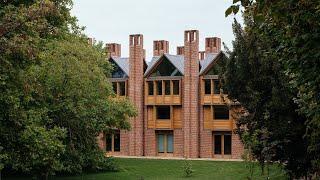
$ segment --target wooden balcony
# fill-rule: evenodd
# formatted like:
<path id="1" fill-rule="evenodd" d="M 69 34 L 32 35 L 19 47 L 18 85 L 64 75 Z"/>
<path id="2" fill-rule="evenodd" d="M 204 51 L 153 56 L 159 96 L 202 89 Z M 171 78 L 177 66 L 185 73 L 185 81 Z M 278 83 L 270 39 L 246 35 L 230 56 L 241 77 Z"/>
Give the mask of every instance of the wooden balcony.
<path id="1" fill-rule="evenodd" d="M 234 116 L 235 118 L 235 113 L 233 109 L 229 110 L 229 119 L 215 119 L 213 113 L 214 115 L 214 106 L 203 106 L 203 110 L 204 116 L 203 115 L 204 121 L 204 129 L 209 129 L 215 131 L 231 131 L 236 127 L 235 125 Z"/>
<path id="2" fill-rule="evenodd" d="M 181 106 L 172 106 L 171 104 L 169 112 L 171 116 L 166 119 L 159 119 L 159 117 L 157 117 L 157 106 L 148 106 L 147 109 L 147 122 L 148 128 L 157 129 L 162 130 L 160 129 L 166 130 L 170 130 L 178 128 L 182 128 L 182 124 L 181 113 L 182 113 L 181 108 L 182 110 Z"/>
<path id="3" fill-rule="evenodd" d="M 160 77 L 156 78 L 149 78 L 145 80 L 145 105 L 180 105 L 182 104 L 181 91 L 181 78 L 171 77 L 164 77 L 158 78 Z"/>

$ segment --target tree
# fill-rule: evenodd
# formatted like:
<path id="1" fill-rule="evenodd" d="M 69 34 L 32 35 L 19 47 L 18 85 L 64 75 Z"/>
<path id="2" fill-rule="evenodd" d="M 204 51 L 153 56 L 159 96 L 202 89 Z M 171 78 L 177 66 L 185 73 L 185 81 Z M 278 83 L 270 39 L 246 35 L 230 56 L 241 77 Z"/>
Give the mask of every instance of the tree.
<path id="1" fill-rule="evenodd" d="M 7 169 L 12 169 L 43 178 L 56 172 L 62 172 L 76 173 L 81 172 L 85 169 L 103 170 L 109 166 L 104 164 L 106 161 L 101 150 L 98 149 L 96 138 L 99 133 L 111 128 L 129 129 L 128 118 L 136 114 L 132 104 L 126 99 L 114 99 L 112 89 L 107 77 L 110 73 L 111 67 L 102 52 L 101 45 L 89 46 L 81 30 L 76 23 L 76 19 L 70 15 L 72 0 L 34 0 L 32 1 L 0 1 L 0 8 L 0 137 L 0 144 L 3 148 L 1 152 L 1 164 Z"/>
<path id="2" fill-rule="evenodd" d="M 256 0 L 258 1 L 244 0 L 236 0 L 232 6 L 226 12 L 226 16 L 232 12 L 237 13 L 240 6 L 244 8 L 244 13 L 250 13 L 250 17 L 254 20 L 256 26 L 248 28 L 256 31 L 262 38 L 272 40 L 272 46 L 268 49 L 262 49 L 279 61 L 283 66 L 282 72 L 286 74 L 291 89 L 294 89 L 295 93 L 293 98 L 298 106 L 297 110 L 303 115 L 307 117 L 306 126 L 305 139 L 308 144 L 308 149 L 309 157 L 312 157 L 313 166 L 310 173 L 320 174 L 320 150 L 319 146 L 320 140 L 320 92 L 320 80 L 319 76 L 320 70 L 320 42 L 320 2 L 316 0 L 311 0 L 307 1 L 299 0 L 285 1 L 287 0 L 272 1 Z M 242 4 L 237 4 L 239 2 Z"/>
<path id="3" fill-rule="evenodd" d="M 268 52 L 273 47 L 274 43 L 271 39 L 262 36 L 260 32 L 255 30 L 256 24 L 252 18 L 250 13 L 245 13 L 244 16 L 246 28 L 242 29 L 241 25 L 235 21 L 234 26 L 235 41 L 233 43 L 234 50 L 229 53 L 229 58 L 223 78 L 225 82 L 224 86 L 228 91 L 229 98 L 240 102 L 246 112 L 240 118 L 237 122 L 237 132 L 248 145 L 248 139 L 258 139 L 259 144 L 251 149 L 254 156 L 260 163 L 263 169 L 265 162 L 279 161 L 285 163 L 285 167 L 289 175 L 300 177 L 309 174 L 310 162 L 310 158 L 307 153 L 307 144 L 303 138 L 306 128 L 304 124 L 306 120 L 305 116 L 301 115 L 296 112 L 297 106 L 293 99 L 297 93 L 295 89 L 290 88 L 289 80 L 284 71 L 284 65 L 274 56 Z"/>

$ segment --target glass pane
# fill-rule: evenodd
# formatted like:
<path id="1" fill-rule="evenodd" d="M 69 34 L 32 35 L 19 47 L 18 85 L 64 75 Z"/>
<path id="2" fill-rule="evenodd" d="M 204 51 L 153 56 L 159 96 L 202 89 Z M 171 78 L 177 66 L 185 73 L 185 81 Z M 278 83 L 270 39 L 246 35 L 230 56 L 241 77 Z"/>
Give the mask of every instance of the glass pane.
<path id="1" fill-rule="evenodd" d="M 214 154 L 221 154 L 221 135 L 214 135 Z"/>
<path id="2" fill-rule="evenodd" d="M 162 95 L 162 81 L 156 81 L 157 83 L 157 95 Z"/>
<path id="3" fill-rule="evenodd" d="M 119 88 L 120 94 L 120 96 L 125 96 L 126 95 L 125 82 L 119 82 L 119 86 L 120 90 Z"/>
<path id="4" fill-rule="evenodd" d="M 214 106 L 214 119 L 217 120 L 229 120 L 229 108 L 226 106 Z"/>
<path id="5" fill-rule="evenodd" d="M 224 154 L 229 155 L 231 154 L 231 135 L 224 135 Z"/>
<path id="6" fill-rule="evenodd" d="M 211 80 L 210 79 L 206 79 L 205 81 L 204 79 L 205 89 L 205 94 L 211 94 Z"/>
<path id="7" fill-rule="evenodd" d="M 164 151 L 164 135 L 160 134 L 157 136 L 158 151 L 159 153 L 163 153 Z"/>
<path id="8" fill-rule="evenodd" d="M 171 134 L 167 134 L 167 153 L 173 153 L 173 135 Z"/>
<path id="9" fill-rule="evenodd" d="M 175 95 L 179 95 L 179 82 L 180 81 L 176 80 L 171 81 L 173 82 L 173 94 Z"/>
<path id="10" fill-rule="evenodd" d="M 157 119 L 170 119 L 170 106 L 158 106 L 157 109 Z"/>
<path id="11" fill-rule="evenodd" d="M 106 151 L 112 151 L 112 135 L 110 134 L 106 134 Z"/>
<path id="12" fill-rule="evenodd" d="M 165 86 L 165 95 L 170 95 L 171 94 L 170 91 L 170 81 L 169 80 L 165 80 L 164 82 Z"/>
<path id="13" fill-rule="evenodd" d="M 154 95 L 154 88 L 153 81 L 148 81 L 148 95 Z"/>
<path id="14" fill-rule="evenodd" d="M 117 94 L 117 82 L 112 82 L 112 85 L 114 93 Z"/>
<path id="15" fill-rule="evenodd" d="M 214 80 L 214 94 L 220 94 L 220 85 L 219 80 Z"/>

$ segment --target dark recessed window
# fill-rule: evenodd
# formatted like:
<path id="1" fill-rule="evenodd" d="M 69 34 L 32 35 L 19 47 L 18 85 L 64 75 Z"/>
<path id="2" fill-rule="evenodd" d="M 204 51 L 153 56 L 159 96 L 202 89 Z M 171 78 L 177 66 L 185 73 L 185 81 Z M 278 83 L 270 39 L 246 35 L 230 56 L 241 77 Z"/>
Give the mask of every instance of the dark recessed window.
<path id="1" fill-rule="evenodd" d="M 157 145 L 158 153 L 173 153 L 174 150 L 173 145 L 174 137 L 173 139 L 173 134 L 171 133 L 161 133 L 160 135 L 160 132 L 157 136 Z"/>
<path id="2" fill-rule="evenodd" d="M 211 80 L 209 79 L 205 79 L 204 82 L 205 90 L 205 94 L 211 94 Z"/>
<path id="3" fill-rule="evenodd" d="M 230 155 L 231 153 L 231 135 L 229 135 L 225 134 L 224 137 L 224 154 L 226 155 Z"/>
<path id="4" fill-rule="evenodd" d="M 119 152 L 120 150 L 120 132 L 119 131 L 115 133 L 114 136 L 114 151 Z"/>
<path id="5" fill-rule="evenodd" d="M 119 82 L 119 91 L 120 95 L 119 93 L 120 96 L 125 96 L 126 95 L 126 91 L 125 82 Z"/>
<path id="6" fill-rule="evenodd" d="M 117 94 L 117 82 L 112 82 L 112 85 L 114 93 Z"/>
<path id="7" fill-rule="evenodd" d="M 170 119 L 170 106 L 158 106 L 157 109 L 157 119 Z"/>
<path id="8" fill-rule="evenodd" d="M 175 95 L 179 95 L 179 89 L 180 89 L 179 85 L 179 81 L 178 80 L 174 80 L 172 81 L 173 83 L 173 94 Z"/>
<path id="9" fill-rule="evenodd" d="M 222 146 L 221 137 L 223 136 L 219 135 L 214 135 L 214 154 L 221 154 L 222 152 Z"/>
<path id="10" fill-rule="evenodd" d="M 229 108 L 226 106 L 214 106 L 214 114 L 213 112 L 214 117 L 212 117 L 216 120 L 220 120 L 218 119 L 225 120 L 229 120 Z"/>
<path id="11" fill-rule="evenodd" d="M 106 137 L 106 151 L 112 151 L 112 134 L 107 134 Z"/>
<path id="12" fill-rule="evenodd" d="M 220 85 L 219 80 L 214 80 L 214 94 L 220 94 Z"/>
<path id="13" fill-rule="evenodd" d="M 113 133 L 107 134 L 106 135 L 106 151 L 111 152 L 119 152 L 120 150 L 120 131 L 118 130 Z"/>
<path id="14" fill-rule="evenodd" d="M 170 95 L 171 94 L 170 91 L 170 81 L 169 80 L 165 80 L 164 82 L 165 88 L 165 95 Z"/>
<path id="15" fill-rule="evenodd" d="M 157 87 L 157 95 L 162 95 L 162 81 L 156 81 Z"/>
<path id="16" fill-rule="evenodd" d="M 153 81 L 148 81 L 148 95 L 154 95 L 154 86 Z"/>

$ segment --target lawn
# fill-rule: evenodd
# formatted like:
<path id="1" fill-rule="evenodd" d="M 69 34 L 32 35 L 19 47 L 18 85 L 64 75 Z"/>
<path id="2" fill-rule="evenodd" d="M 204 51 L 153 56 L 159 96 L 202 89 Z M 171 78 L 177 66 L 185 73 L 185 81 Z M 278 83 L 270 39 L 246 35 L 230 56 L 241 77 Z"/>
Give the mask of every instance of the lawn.
<path id="1" fill-rule="evenodd" d="M 184 160 L 166 160 L 144 159 L 127 159 L 117 158 L 116 162 L 120 165 L 121 169 L 119 172 L 112 172 L 92 174 L 86 174 L 78 176 L 66 177 L 57 177 L 53 179 L 58 180 L 75 180 L 79 179 L 92 180 L 104 180 L 108 179 L 113 180 L 124 180 L 129 179 L 138 180 L 147 179 L 158 180 L 163 179 L 167 180 L 176 179 L 203 179 L 232 180 L 245 179 L 248 175 L 248 169 L 244 162 L 233 162 L 211 161 L 191 161 L 192 167 L 195 172 L 194 172 L 192 177 L 186 178 L 184 176 Z M 281 180 L 282 179 L 287 179 L 284 173 L 278 165 L 273 165 L 270 170 L 271 179 Z M 263 176 L 262 178 L 260 168 L 259 170 L 258 165 L 255 170 L 254 177 L 253 179 L 266 179 Z"/>

